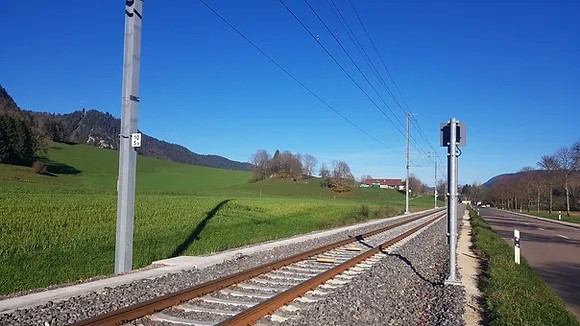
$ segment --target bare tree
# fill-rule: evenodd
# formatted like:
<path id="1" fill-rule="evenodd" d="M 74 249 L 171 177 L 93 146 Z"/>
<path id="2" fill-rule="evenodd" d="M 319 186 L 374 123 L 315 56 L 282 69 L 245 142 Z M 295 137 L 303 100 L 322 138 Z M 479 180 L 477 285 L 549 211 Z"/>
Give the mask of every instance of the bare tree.
<path id="1" fill-rule="evenodd" d="M 319 175 L 320 177 L 325 179 L 330 177 L 330 172 L 326 164 L 327 163 L 322 163 L 321 167 L 320 168 Z"/>
<path id="2" fill-rule="evenodd" d="M 411 174 L 409 178 L 409 189 L 412 195 L 412 196 L 416 196 L 422 194 L 426 192 L 426 186 L 416 175 L 412 174 Z"/>
<path id="3" fill-rule="evenodd" d="M 354 181 L 354 177 L 351 172 L 350 168 L 346 162 L 342 161 L 336 161 L 334 162 L 333 163 L 333 168 L 332 177 L 337 179 L 341 179 L 345 180 Z"/>
<path id="4" fill-rule="evenodd" d="M 570 191 L 569 182 L 570 176 L 573 171 L 578 170 L 579 161 L 578 156 L 575 151 L 574 146 L 571 148 L 563 147 L 557 151 L 554 155 L 555 160 L 557 163 L 557 169 L 558 173 L 564 182 L 564 186 L 566 198 L 566 203 L 567 215 L 570 216 Z"/>
<path id="5" fill-rule="evenodd" d="M 349 191 L 353 189 L 355 184 L 355 180 L 347 163 L 343 161 L 334 161 L 333 164 L 333 170 L 329 177 L 328 177 L 323 181 L 322 185 L 330 188 L 336 192 L 344 192 Z"/>
<path id="6" fill-rule="evenodd" d="M 471 186 L 471 193 L 470 200 L 474 201 L 476 203 L 480 201 L 481 201 L 482 193 L 483 188 L 481 184 L 477 182 L 474 182 Z"/>
<path id="7" fill-rule="evenodd" d="M 302 163 L 304 171 L 304 176 L 305 174 L 308 178 L 309 177 L 313 175 L 314 169 L 318 162 L 316 158 L 312 155 L 308 154 L 306 154 L 302 156 Z"/>
<path id="8" fill-rule="evenodd" d="M 544 179 L 547 184 L 549 188 L 549 213 L 552 214 L 553 208 L 553 196 L 554 178 L 556 175 L 555 170 L 556 172 L 558 168 L 558 164 L 554 156 L 548 155 L 543 155 L 540 161 L 536 164 L 546 171 L 545 176 L 547 177 Z"/>
<path id="9" fill-rule="evenodd" d="M 447 186 L 447 182 L 443 179 L 439 179 L 436 186 L 438 195 L 438 200 L 444 201 L 445 200 L 447 191 L 446 190 Z"/>
<path id="10" fill-rule="evenodd" d="M 368 175 L 362 175 L 360 178 L 361 183 L 362 183 L 366 182 L 364 181 L 368 179 L 373 179 L 373 177 L 372 176 L 367 174 Z"/>
<path id="11" fill-rule="evenodd" d="M 519 175 L 520 180 L 522 188 L 525 189 L 525 194 L 526 208 L 529 213 L 530 210 L 530 194 L 532 190 L 533 186 L 532 181 L 532 171 L 534 171 L 535 170 L 531 167 L 527 166 L 521 169 Z"/>
<path id="12" fill-rule="evenodd" d="M 250 160 L 254 167 L 253 174 L 254 172 L 254 180 L 258 181 L 267 178 L 270 172 L 271 168 L 270 164 L 271 162 L 271 156 L 267 151 L 263 150 L 259 150 L 252 155 Z"/>

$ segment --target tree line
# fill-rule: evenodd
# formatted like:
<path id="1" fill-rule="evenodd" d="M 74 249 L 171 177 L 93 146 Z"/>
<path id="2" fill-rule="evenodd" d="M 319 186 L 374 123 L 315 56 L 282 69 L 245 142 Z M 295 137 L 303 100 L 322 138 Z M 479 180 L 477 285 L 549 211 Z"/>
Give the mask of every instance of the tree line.
<path id="1" fill-rule="evenodd" d="M 579 210 L 580 188 L 580 140 L 569 146 L 560 148 L 555 153 L 548 155 L 543 155 L 537 163 L 537 169 L 530 167 L 525 167 L 515 174 L 503 176 L 494 182 L 489 193 L 489 199 L 495 206 L 507 209 L 525 209 L 529 211 L 534 208 L 538 211 L 546 208 L 550 214 L 556 209 L 563 210 L 570 216 L 570 210 Z"/>
<path id="2" fill-rule="evenodd" d="M 293 153 L 289 151 L 282 151 L 276 150 L 273 156 L 267 151 L 262 149 L 258 151 L 251 156 L 250 161 L 253 166 L 253 181 L 259 181 L 267 179 L 283 179 L 297 181 L 313 177 L 318 162 L 317 158 L 312 155 L 308 154 Z M 325 162 L 321 164 L 318 175 L 321 177 L 321 186 L 329 188 L 336 192 L 344 192 L 352 190 L 355 185 L 355 179 L 347 163 L 343 161 L 336 161 L 332 163 L 332 171 Z"/>
<path id="3" fill-rule="evenodd" d="M 21 111 L 13 99 L 1 85 L 0 88 L 0 163 L 9 164 L 28 165 L 29 167 L 33 163 L 36 153 L 44 148 L 41 136 L 34 130 L 32 119 L 29 115 Z"/>

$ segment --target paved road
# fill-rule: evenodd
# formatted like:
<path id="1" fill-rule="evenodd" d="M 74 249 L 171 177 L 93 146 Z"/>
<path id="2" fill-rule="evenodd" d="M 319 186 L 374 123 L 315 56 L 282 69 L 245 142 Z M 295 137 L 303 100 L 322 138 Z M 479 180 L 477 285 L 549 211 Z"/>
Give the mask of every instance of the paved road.
<path id="1" fill-rule="evenodd" d="M 521 233 L 521 252 L 531 266 L 557 294 L 564 299 L 569 310 L 580 320 L 580 229 L 520 216 L 499 210 L 487 208 L 480 208 L 481 216 L 489 223 L 495 231 L 511 245 L 513 245 L 513 230 L 517 228 Z"/>

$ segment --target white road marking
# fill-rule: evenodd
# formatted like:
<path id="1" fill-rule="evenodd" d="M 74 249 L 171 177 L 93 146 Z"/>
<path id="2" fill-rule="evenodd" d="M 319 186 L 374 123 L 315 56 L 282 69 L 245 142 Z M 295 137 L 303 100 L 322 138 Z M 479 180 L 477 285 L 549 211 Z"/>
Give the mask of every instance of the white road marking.
<path id="1" fill-rule="evenodd" d="M 546 229 L 540 228 L 538 227 L 539 230 L 544 230 Z"/>
<path id="2" fill-rule="evenodd" d="M 569 240 L 569 238 L 565 236 L 558 234 L 558 236 L 563 238 Z"/>

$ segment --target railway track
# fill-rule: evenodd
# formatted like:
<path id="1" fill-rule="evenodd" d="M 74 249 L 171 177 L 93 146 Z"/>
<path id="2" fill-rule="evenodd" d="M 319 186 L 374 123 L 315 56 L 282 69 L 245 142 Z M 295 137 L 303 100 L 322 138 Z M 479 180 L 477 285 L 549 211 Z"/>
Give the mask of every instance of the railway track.
<path id="1" fill-rule="evenodd" d="M 269 314 L 272 320 L 282 321 L 286 319 L 284 311 L 293 311 L 301 305 L 318 300 L 317 296 L 323 295 L 362 273 L 383 255 L 383 250 L 396 244 L 426 227 L 445 215 L 441 210 L 419 215 L 391 225 L 347 239 L 280 260 L 195 286 L 178 292 L 160 297 L 75 323 L 74 325 L 120 325 L 145 316 L 151 323 L 158 322 L 189 325 L 245 325 L 252 324 Z M 385 241 L 383 233 L 416 221 L 420 224 Z"/>

